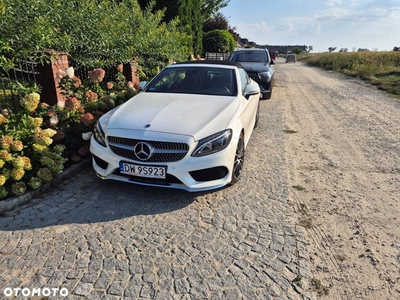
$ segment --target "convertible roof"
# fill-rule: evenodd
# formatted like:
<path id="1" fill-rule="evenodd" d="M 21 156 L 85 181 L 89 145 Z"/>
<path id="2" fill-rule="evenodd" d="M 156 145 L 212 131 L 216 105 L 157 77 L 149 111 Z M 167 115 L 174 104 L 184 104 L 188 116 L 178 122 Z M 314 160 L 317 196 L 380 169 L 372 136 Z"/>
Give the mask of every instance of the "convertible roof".
<path id="1" fill-rule="evenodd" d="M 231 66 L 242 67 L 241 63 L 224 60 L 196 60 L 194 61 L 190 61 L 175 63 L 174 65 L 190 64 L 194 64 L 203 65 L 201 64 L 207 65 L 205 64 L 212 65 L 220 65 Z"/>

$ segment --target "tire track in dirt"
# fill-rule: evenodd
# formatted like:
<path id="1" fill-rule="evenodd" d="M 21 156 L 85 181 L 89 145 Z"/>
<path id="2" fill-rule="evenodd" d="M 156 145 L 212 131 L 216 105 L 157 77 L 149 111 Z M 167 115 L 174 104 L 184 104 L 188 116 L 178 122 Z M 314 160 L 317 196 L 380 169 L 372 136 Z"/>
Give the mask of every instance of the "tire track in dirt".
<path id="1" fill-rule="evenodd" d="M 275 96 L 285 101 L 287 127 L 293 134 L 288 135 L 288 161 L 293 162 L 289 167 L 294 187 L 305 188 L 304 192 L 293 188 L 291 196 L 303 218 L 309 218 L 313 223 L 310 233 L 312 251 L 311 258 L 314 262 L 317 277 L 321 279 L 323 285 L 330 286 L 330 298 L 339 299 L 361 297 L 365 299 L 389 299 L 399 296 L 399 256 L 400 231 L 398 226 L 400 183 L 398 168 L 400 148 L 398 134 L 400 130 L 399 111 L 400 107 L 399 102 L 370 87 L 360 84 L 356 84 L 345 77 L 305 66 L 300 63 L 296 65 L 277 64 L 277 81 L 279 85 L 275 91 Z"/>

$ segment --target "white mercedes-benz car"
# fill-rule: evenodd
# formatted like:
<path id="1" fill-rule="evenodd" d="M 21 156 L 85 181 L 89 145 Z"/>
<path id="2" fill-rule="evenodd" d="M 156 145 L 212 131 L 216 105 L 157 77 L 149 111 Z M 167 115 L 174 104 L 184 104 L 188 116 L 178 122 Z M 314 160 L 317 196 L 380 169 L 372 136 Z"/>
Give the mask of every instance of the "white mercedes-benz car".
<path id="1" fill-rule="evenodd" d="M 151 186 L 178 188 L 193 192 L 214 189 L 238 182 L 243 167 L 245 150 L 253 130 L 258 125 L 260 90 L 258 84 L 249 77 L 244 69 L 239 63 L 224 61 L 194 61 L 169 65 L 147 84 L 141 82 L 142 91 L 131 99 L 102 116 L 95 126 L 90 148 L 94 170 L 101 179 L 110 179 Z"/>

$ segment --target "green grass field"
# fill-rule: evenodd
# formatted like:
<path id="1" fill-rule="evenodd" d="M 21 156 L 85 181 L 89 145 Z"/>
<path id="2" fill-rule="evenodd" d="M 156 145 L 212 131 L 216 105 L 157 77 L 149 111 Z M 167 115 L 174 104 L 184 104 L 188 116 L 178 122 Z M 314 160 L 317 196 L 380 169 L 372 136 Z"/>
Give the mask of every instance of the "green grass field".
<path id="1" fill-rule="evenodd" d="M 391 51 L 389 52 L 347 52 L 325 53 L 312 53 L 302 54 L 298 56 L 299 60 L 311 65 L 338 72 L 359 78 L 368 82 L 389 93 L 400 96 L 400 52 Z"/>

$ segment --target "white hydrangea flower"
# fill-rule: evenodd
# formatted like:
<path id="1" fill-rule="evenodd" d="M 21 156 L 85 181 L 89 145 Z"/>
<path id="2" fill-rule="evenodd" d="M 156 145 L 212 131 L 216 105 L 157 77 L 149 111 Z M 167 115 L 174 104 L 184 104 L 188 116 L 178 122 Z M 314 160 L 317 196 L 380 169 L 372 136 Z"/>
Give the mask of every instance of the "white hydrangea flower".
<path id="1" fill-rule="evenodd" d="M 82 133 L 82 136 L 83 140 L 90 140 L 91 136 L 92 136 L 92 132 L 88 132 L 86 133 Z"/>
<path id="2" fill-rule="evenodd" d="M 58 101 L 57 103 L 57 107 L 61 110 L 65 108 L 65 101 Z"/>
<path id="3" fill-rule="evenodd" d="M 58 124 L 59 121 L 58 116 L 54 115 L 56 116 L 52 116 L 50 119 L 50 123 L 51 125 L 55 125 Z"/>
<path id="4" fill-rule="evenodd" d="M 72 67 L 70 67 L 65 70 L 67 71 L 65 71 L 67 76 L 71 79 L 74 77 L 74 68 Z"/>

